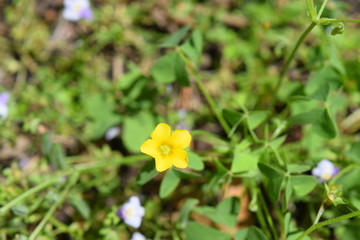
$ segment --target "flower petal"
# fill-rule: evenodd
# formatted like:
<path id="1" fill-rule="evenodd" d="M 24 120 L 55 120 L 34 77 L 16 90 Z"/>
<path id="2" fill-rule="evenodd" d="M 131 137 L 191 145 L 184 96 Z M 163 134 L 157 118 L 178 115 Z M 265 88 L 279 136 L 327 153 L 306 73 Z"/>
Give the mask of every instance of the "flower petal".
<path id="1" fill-rule="evenodd" d="M 162 123 L 159 123 L 151 134 L 151 138 L 157 141 L 162 142 L 167 141 L 170 136 L 171 132 L 171 128 L 168 124 Z"/>
<path id="2" fill-rule="evenodd" d="M 155 165 L 156 169 L 158 172 L 162 172 L 170 168 L 171 168 L 172 164 L 172 159 L 168 157 L 160 155 L 155 158 Z"/>
<path id="3" fill-rule="evenodd" d="M 188 159 L 187 152 L 185 150 L 179 149 L 174 149 L 172 154 L 171 155 L 173 165 L 178 168 L 186 168 L 188 165 Z"/>
<path id="4" fill-rule="evenodd" d="M 152 139 L 148 139 L 141 145 L 140 150 L 143 153 L 151 156 L 155 158 L 159 155 L 159 150 L 158 152 L 159 146 L 158 142 Z"/>
<path id="5" fill-rule="evenodd" d="M 188 130 L 175 130 L 171 135 L 169 142 L 169 143 L 175 148 L 183 149 L 189 146 L 192 138 Z"/>

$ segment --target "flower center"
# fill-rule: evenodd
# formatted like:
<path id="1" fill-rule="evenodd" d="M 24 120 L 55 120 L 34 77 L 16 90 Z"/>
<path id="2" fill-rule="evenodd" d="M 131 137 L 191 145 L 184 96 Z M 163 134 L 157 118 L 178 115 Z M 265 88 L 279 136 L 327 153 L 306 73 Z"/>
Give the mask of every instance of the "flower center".
<path id="1" fill-rule="evenodd" d="M 131 208 L 127 208 L 124 210 L 124 214 L 128 217 L 132 217 L 134 214 L 133 213 L 133 209 Z"/>
<path id="2" fill-rule="evenodd" d="M 327 181 L 328 180 L 331 178 L 331 174 L 327 173 L 324 173 L 322 176 L 323 180 Z"/>
<path id="3" fill-rule="evenodd" d="M 160 153 L 163 155 L 167 155 L 171 154 L 172 150 L 172 146 L 167 144 L 162 144 L 159 149 Z"/>

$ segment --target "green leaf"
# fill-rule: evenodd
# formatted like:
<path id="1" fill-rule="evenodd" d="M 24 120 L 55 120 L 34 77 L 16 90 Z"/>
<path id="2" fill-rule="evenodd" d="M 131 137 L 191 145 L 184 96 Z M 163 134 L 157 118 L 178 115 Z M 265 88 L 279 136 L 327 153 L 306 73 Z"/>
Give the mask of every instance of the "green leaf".
<path id="1" fill-rule="evenodd" d="M 265 111 L 252 111 L 254 112 L 250 112 L 248 119 L 249 127 L 250 129 L 254 129 L 259 126 L 259 125 L 265 121 L 268 115 L 269 114 Z"/>
<path id="2" fill-rule="evenodd" d="M 186 72 L 185 64 L 181 57 L 177 54 L 176 53 L 174 69 L 175 71 L 176 79 L 181 86 L 190 86 L 190 83 L 187 71 Z"/>
<path id="3" fill-rule="evenodd" d="M 87 220 L 90 218 L 91 210 L 89 206 L 85 200 L 83 200 L 83 198 L 77 195 L 72 195 L 70 199 L 71 204 L 75 207 L 76 210 L 78 210 L 82 217 Z"/>
<path id="4" fill-rule="evenodd" d="M 151 69 L 151 73 L 156 82 L 163 83 L 171 83 L 175 81 L 176 79 L 175 64 L 177 60 L 177 54 L 176 52 L 172 52 L 163 56 L 155 62 Z"/>
<path id="5" fill-rule="evenodd" d="M 334 121 L 331 117 L 329 112 L 327 108 L 325 108 L 319 113 L 319 117 L 317 119 L 313 124 L 313 128 L 316 133 L 325 138 L 331 139 L 332 138 L 336 137 L 337 133 L 337 129 Z"/>
<path id="6" fill-rule="evenodd" d="M 182 46 L 181 44 L 181 49 L 187 56 L 187 57 L 191 59 L 193 63 L 198 64 L 199 64 L 199 57 L 197 51 L 188 39 Z"/>
<path id="7" fill-rule="evenodd" d="M 188 222 L 190 213 L 193 208 L 199 203 L 199 200 L 197 199 L 191 198 L 187 198 L 185 202 L 181 208 L 179 215 L 179 217 L 177 221 L 177 223 L 180 227 L 180 228 L 184 229 L 186 226 Z"/>
<path id="8" fill-rule="evenodd" d="M 121 118 L 118 114 L 115 113 L 116 107 L 113 97 L 108 99 L 104 97 L 100 94 L 91 94 L 85 98 L 84 96 L 83 100 L 84 109 L 87 115 L 91 118 L 91 122 L 87 124 L 85 130 L 85 134 L 91 139 L 96 139 L 102 137 L 109 128 L 112 127 L 120 122 Z"/>
<path id="9" fill-rule="evenodd" d="M 290 177 L 293 188 L 296 195 L 300 197 L 304 196 L 311 192 L 316 186 L 317 184 L 317 180 L 315 177 L 306 175 L 299 175 L 297 176 L 292 176 Z"/>
<path id="10" fill-rule="evenodd" d="M 243 116 L 243 114 L 239 112 L 230 110 L 228 109 L 223 109 L 222 114 L 224 117 L 230 124 L 232 126 L 238 123 L 238 122 Z"/>
<path id="11" fill-rule="evenodd" d="M 53 144 L 51 150 L 49 157 L 49 159 L 51 163 L 55 164 L 58 169 L 67 169 L 68 167 L 68 163 L 67 165 L 65 154 L 60 144 Z"/>
<path id="12" fill-rule="evenodd" d="M 188 152 L 188 156 L 189 166 L 187 166 L 191 169 L 192 169 L 200 171 L 204 169 L 204 163 L 201 157 L 195 153 L 191 152 Z"/>
<path id="13" fill-rule="evenodd" d="M 237 220 L 237 216 L 240 209 L 240 202 L 238 198 L 232 197 L 231 198 L 227 198 L 221 201 L 216 207 L 216 208 L 208 206 L 203 206 L 197 207 L 193 210 L 198 213 L 206 216 L 211 219 L 215 222 L 226 225 L 226 226 L 233 227 L 236 225 Z"/>
<path id="14" fill-rule="evenodd" d="M 269 195 L 273 202 L 277 202 L 279 198 L 282 184 L 284 177 L 285 173 L 267 164 L 259 162 L 258 166 L 261 172 L 267 177 L 269 181 L 267 185 L 267 189 L 269 193 Z"/>
<path id="15" fill-rule="evenodd" d="M 174 33 L 169 37 L 162 43 L 161 42 L 160 47 L 173 47 L 177 46 L 180 42 L 186 35 L 190 28 L 189 26 L 185 26 L 183 27 Z"/>
<path id="16" fill-rule="evenodd" d="M 134 152 L 140 152 L 140 147 L 143 142 L 149 138 L 151 133 L 155 127 L 155 120 L 152 114 L 145 112 L 141 112 L 137 114 L 132 116 L 127 116 L 124 120 L 123 129 L 123 133 L 122 137 L 123 137 L 124 144 L 129 151 Z"/>
<path id="17" fill-rule="evenodd" d="M 174 171 L 177 176 L 181 179 L 185 179 L 198 178 L 202 176 L 203 175 L 197 174 L 199 173 L 188 172 L 182 171 L 175 168 L 171 169 Z"/>
<path id="18" fill-rule="evenodd" d="M 234 240 L 266 240 L 268 239 L 264 233 L 258 228 L 253 226 L 251 226 L 251 227 L 239 230 L 236 234 Z"/>
<path id="19" fill-rule="evenodd" d="M 12 207 L 11 206 L 11 210 L 13 214 L 17 216 L 22 217 L 26 216 L 29 212 L 29 208 L 27 206 L 23 205 L 16 205 Z"/>
<path id="20" fill-rule="evenodd" d="M 199 223 L 192 221 L 190 221 L 187 225 L 185 229 L 185 233 L 186 237 L 187 240 L 205 240 L 203 239 L 210 240 L 230 240 L 230 236 L 225 233 L 213 228 L 205 226 Z"/>
<path id="21" fill-rule="evenodd" d="M 291 179 L 289 178 L 287 178 L 286 186 L 285 195 L 285 202 L 286 200 L 285 205 L 287 206 L 291 198 L 293 191 L 293 187 L 291 183 Z"/>
<path id="22" fill-rule="evenodd" d="M 203 47 L 203 40 L 202 35 L 200 31 L 201 30 L 196 29 L 192 32 L 191 39 L 191 40 L 195 49 L 196 49 L 198 55 L 199 57 L 202 53 Z"/>
<path id="23" fill-rule="evenodd" d="M 163 198 L 164 198 L 170 195 L 176 188 L 180 182 L 180 179 L 173 169 L 169 169 L 166 173 L 165 176 L 162 181 L 160 187 L 160 197 Z"/>
<path id="24" fill-rule="evenodd" d="M 356 142 L 352 144 L 350 149 L 347 153 L 347 156 L 354 161 L 360 162 L 360 141 L 358 142 Z"/>
<path id="25" fill-rule="evenodd" d="M 155 161 L 150 161 L 144 165 L 140 171 L 140 173 L 138 176 L 137 183 L 141 185 L 142 185 L 148 182 L 156 176 L 158 172 L 156 171 L 155 166 Z"/>
<path id="26" fill-rule="evenodd" d="M 138 79 L 143 76 L 142 75 L 141 70 L 133 63 L 128 64 L 129 72 L 125 74 L 119 79 L 119 88 L 123 90 L 126 89 L 127 89 L 133 85 L 137 79 Z"/>
<path id="27" fill-rule="evenodd" d="M 50 152 L 51 152 L 52 144 L 51 138 L 49 134 L 47 133 L 46 133 L 42 135 L 42 142 L 41 146 L 42 152 L 45 156 L 49 156 Z"/>
<path id="28" fill-rule="evenodd" d="M 275 139 L 271 141 L 270 141 L 269 145 L 270 143 L 270 145 L 273 149 L 277 149 L 285 142 L 286 138 L 286 136 L 282 136 L 280 137 Z"/>
<path id="29" fill-rule="evenodd" d="M 235 146 L 234 155 L 234 156 L 231 167 L 231 171 L 235 173 L 246 171 L 253 169 L 257 169 L 258 159 L 259 161 L 259 156 L 251 152 L 249 147 L 251 143 L 251 142 L 247 140 L 244 140 L 239 144 Z"/>
<path id="30" fill-rule="evenodd" d="M 290 173 L 300 173 L 305 172 L 311 169 L 311 166 L 307 165 L 293 164 L 289 164 L 287 167 L 287 172 Z"/>
<path id="31" fill-rule="evenodd" d="M 293 122 L 299 124 L 307 124 L 315 122 L 319 117 L 319 112 L 323 111 L 322 110 L 321 108 L 314 108 L 314 109 L 296 115 L 292 117 Z"/>
<path id="32" fill-rule="evenodd" d="M 329 84 L 326 83 L 321 86 L 312 94 L 311 98 L 319 101 L 326 102 L 327 99 L 329 94 L 330 89 Z"/>

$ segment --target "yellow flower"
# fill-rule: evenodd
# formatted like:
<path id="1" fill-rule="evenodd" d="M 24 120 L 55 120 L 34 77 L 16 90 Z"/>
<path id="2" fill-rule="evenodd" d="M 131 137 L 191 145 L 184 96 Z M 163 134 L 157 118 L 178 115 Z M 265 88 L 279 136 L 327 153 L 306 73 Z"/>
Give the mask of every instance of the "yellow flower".
<path id="1" fill-rule="evenodd" d="M 151 156 L 155 158 L 155 167 L 158 172 L 162 172 L 168 169 L 174 165 L 175 167 L 180 168 L 186 168 L 188 165 L 188 159 L 187 152 L 183 149 L 189 146 L 191 141 L 191 136 L 188 130 L 175 130 L 171 135 L 171 127 L 166 123 L 159 123 L 151 134 L 151 138 L 145 141 L 140 148 L 141 152 Z"/>

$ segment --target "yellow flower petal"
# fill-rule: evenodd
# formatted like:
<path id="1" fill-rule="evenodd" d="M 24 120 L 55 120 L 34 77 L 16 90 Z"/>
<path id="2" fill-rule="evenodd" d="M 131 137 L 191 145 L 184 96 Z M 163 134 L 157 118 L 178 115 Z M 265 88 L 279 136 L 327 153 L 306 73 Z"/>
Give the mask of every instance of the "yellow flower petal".
<path id="1" fill-rule="evenodd" d="M 162 142 L 167 141 L 170 136 L 171 132 L 171 128 L 168 124 L 162 123 L 159 123 L 151 134 L 151 138 L 157 141 Z"/>
<path id="2" fill-rule="evenodd" d="M 169 143 L 175 148 L 183 149 L 189 146 L 192 138 L 188 130 L 175 130 L 171 135 L 170 140 L 169 138 Z"/>
<path id="3" fill-rule="evenodd" d="M 172 163 L 171 159 L 167 156 L 164 156 L 160 155 L 155 158 L 155 165 L 156 169 L 158 172 L 162 172 L 172 167 Z"/>
<path id="4" fill-rule="evenodd" d="M 174 149 L 173 153 L 171 154 L 172 162 L 173 165 L 178 168 L 186 168 L 188 165 L 188 159 L 187 152 L 185 150 L 179 149 Z"/>
<path id="5" fill-rule="evenodd" d="M 143 153 L 151 156 L 155 158 L 160 154 L 158 150 L 159 148 L 159 143 L 157 141 L 150 139 L 148 139 L 141 145 L 140 150 Z"/>

